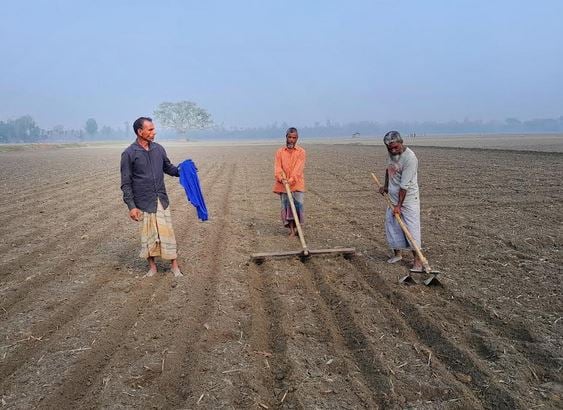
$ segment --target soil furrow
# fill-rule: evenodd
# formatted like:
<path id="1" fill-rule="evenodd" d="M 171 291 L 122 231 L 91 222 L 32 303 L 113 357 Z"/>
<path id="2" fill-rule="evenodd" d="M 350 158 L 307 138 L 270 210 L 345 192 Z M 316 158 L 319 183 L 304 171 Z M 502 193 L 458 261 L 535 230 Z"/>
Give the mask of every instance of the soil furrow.
<path id="1" fill-rule="evenodd" d="M 358 259 L 351 263 L 355 268 L 372 287 L 378 293 L 387 299 L 402 312 L 403 319 L 415 333 L 421 342 L 434 353 L 434 356 L 447 365 L 451 371 L 469 375 L 467 382 L 481 399 L 487 408 L 504 409 L 513 409 L 519 407 L 518 403 L 510 393 L 495 383 L 492 376 L 484 373 L 469 355 L 455 346 L 455 342 L 451 340 L 440 331 L 439 327 L 423 314 L 400 293 L 390 289 L 386 283 L 377 275 L 368 272 Z"/>
<path id="2" fill-rule="evenodd" d="M 266 313 L 265 322 L 261 322 L 253 323 L 253 328 L 258 327 L 266 327 L 266 329 L 261 329 L 260 332 L 265 332 L 265 336 L 267 341 L 267 351 L 271 352 L 272 356 L 268 359 L 271 369 L 273 377 L 269 383 L 273 383 L 273 390 L 279 392 L 274 398 L 274 404 L 278 404 L 282 408 L 286 406 L 292 408 L 303 408 L 293 393 L 294 389 L 291 385 L 292 383 L 293 371 L 291 360 L 288 356 L 287 347 L 288 344 L 286 332 L 283 327 L 284 319 L 284 313 L 283 302 L 277 290 L 277 285 L 270 273 L 258 266 L 259 285 L 261 290 L 259 295 L 262 299 L 259 306 L 262 305 Z M 291 392 L 285 396 L 285 400 L 281 403 L 282 395 Z"/>
<path id="3" fill-rule="evenodd" d="M 5 193 L 0 244 L 0 383 L 1 404 L 7 408 L 317 408 L 330 409 L 387 408 L 459 410 L 469 408 L 558 408 L 563 396 L 561 373 L 561 292 L 557 275 L 560 262 L 560 156 L 502 151 L 414 148 L 419 160 L 424 252 L 440 275 L 444 287 L 404 286 L 397 283 L 413 259 L 410 251 L 396 264 L 386 263 L 389 252 L 384 231 L 384 202 L 378 195 L 369 172 L 383 173 L 387 154 L 383 144 L 368 146 L 349 144 L 307 144 L 305 236 L 310 249 L 353 247 L 359 252 L 351 262 L 335 256 L 313 256 L 303 264 L 296 258 L 268 260 L 259 266 L 247 263 L 250 252 L 300 250 L 299 239 L 289 237 L 280 223 L 280 199 L 271 192 L 275 145 L 165 143 L 171 159 L 192 157 L 203 165 L 200 177 L 211 220 L 201 224 L 176 179 L 167 185 L 184 279 L 172 278 L 167 261 L 158 261 L 159 277 L 141 279 L 147 263 L 138 257 L 138 224 L 130 221 L 119 190 L 118 167 L 121 146 L 0 153 L 0 185 Z M 427 275 L 413 274 L 418 283 Z"/>
<path id="4" fill-rule="evenodd" d="M 543 381 L 562 381 L 561 366 L 557 357 L 541 347 L 538 340 L 532 335 L 524 323 L 517 321 L 506 321 L 496 316 L 490 311 L 464 296 L 455 295 L 456 303 L 459 308 L 470 310 L 473 315 L 485 321 L 490 328 L 494 329 L 494 333 L 498 334 L 514 345 L 515 347 L 524 357 L 537 366 L 536 375 L 539 375 Z M 495 352 L 485 347 L 483 354 L 487 357 L 495 357 Z M 484 345 L 482 339 L 475 335 L 479 345 Z M 444 296 L 451 294 L 446 290 Z"/>
<path id="5" fill-rule="evenodd" d="M 361 401 L 362 407 L 369 408 L 385 407 L 385 403 L 389 402 L 389 393 L 393 391 L 389 382 L 377 386 L 374 394 L 372 373 L 385 368 L 375 353 L 371 358 L 368 351 L 359 354 L 356 344 L 363 343 L 354 335 L 360 332 L 364 341 L 368 341 L 365 328 L 360 331 L 360 326 L 356 325 L 356 320 L 352 318 L 352 313 L 347 303 L 338 295 L 336 291 L 325 279 L 325 275 L 330 275 L 330 270 L 324 269 L 320 266 L 321 261 L 308 261 L 304 264 L 303 281 L 303 288 L 312 313 L 316 319 L 313 324 L 320 329 L 321 333 L 317 338 L 316 343 L 324 346 L 328 351 L 326 356 L 331 358 L 324 362 L 325 367 L 332 367 L 329 374 L 330 380 L 340 376 L 343 380 L 338 381 L 343 384 L 348 376 L 360 369 L 362 383 L 349 383 L 346 389 L 339 389 L 338 396 L 342 395 L 350 389 L 354 392 L 355 399 Z M 341 403 L 342 397 L 328 399 L 331 404 Z M 350 322 L 357 332 L 351 332 Z M 352 362 L 343 367 L 342 362 Z M 375 369 L 366 372 L 366 367 Z M 341 322 L 346 318 L 350 319 L 345 323 Z M 370 349 L 375 347 L 370 341 Z M 387 370 L 380 372 L 385 374 Z M 350 348 L 351 344 L 354 348 Z"/>
<path id="6" fill-rule="evenodd" d="M 63 221 L 72 221 L 70 227 L 67 222 L 63 223 L 58 223 L 55 230 L 51 225 L 53 221 L 49 219 L 48 223 L 43 223 L 36 230 L 21 232 L 23 237 L 41 238 L 46 237 L 48 238 L 37 244 L 30 253 L 22 254 L 6 262 L 0 264 L 0 272 L 4 275 L 9 275 L 14 267 L 23 267 L 34 263 L 33 255 L 38 254 L 43 258 L 49 257 L 49 253 L 57 253 L 60 251 L 52 244 L 57 244 L 58 240 L 70 241 L 83 247 L 91 242 L 78 239 L 86 234 L 86 239 L 89 235 L 92 228 L 86 229 L 93 224 L 92 215 L 96 215 L 96 219 L 103 218 L 110 214 L 110 210 L 115 208 L 115 203 L 111 201 L 100 202 L 92 199 L 99 197 L 99 192 L 91 188 L 92 198 L 77 197 L 77 202 L 87 201 L 90 204 L 95 204 L 95 207 L 90 206 L 87 213 L 81 206 L 77 206 L 73 203 L 67 206 L 70 209 L 75 209 L 74 212 L 68 213 L 58 210 L 58 212 L 63 212 L 64 217 Z M 202 180 L 206 178 L 210 169 L 206 169 L 200 176 Z M 79 237 L 72 238 L 67 232 L 73 232 L 74 235 Z M 10 242 L 17 241 L 17 238 L 10 238 Z M 12 247 L 8 243 L 7 247 Z"/>
<path id="7" fill-rule="evenodd" d="M 43 184 L 27 189 L 23 189 L 18 188 L 16 191 L 9 194 L 9 201 L 1 202 L 0 206 L 5 206 L 6 211 L 10 212 L 10 216 L 13 210 L 21 209 L 21 204 L 24 202 L 36 203 L 50 200 L 54 198 L 60 198 L 60 191 L 70 191 L 77 186 L 82 186 L 84 182 L 96 180 L 100 177 L 105 176 L 109 174 L 108 170 L 104 169 L 102 170 L 96 170 L 89 172 L 88 176 L 84 177 L 80 174 L 78 178 L 58 182 Z"/>
<path id="8" fill-rule="evenodd" d="M 253 369 L 252 374 L 243 374 L 242 383 L 249 385 L 253 391 L 250 396 L 254 398 L 254 406 L 266 405 L 270 408 L 303 408 L 297 396 L 296 385 L 297 381 L 293 376 L 293 368 L 287 351 L 288 345 L 288 336 L 284 326 L 291 326 L 286 320 L 285 304 L 283 298 L 279 293 L 279 284 L 273 276 L 268 268 L 249 263 L 247 267 L 247 285 L 249 297 L 248 305 L 251 307 L 250 318 L 247 328 L 249 343 L 258 359 L 253 361 Z M 251 182 L 244 187 L 246 204 L 249 208 L 246 212 L 247 217 L 246 226 L 250 235 L 248 250 L 254 250 L 263 246 L 263 241 L 256 229 L 256 221 L 264 210 L 260 203 L 254 199 L 252 191 L 255 185 Z M 238 398 L 240 402 L 248 401 L 247 396 Z M 245 169 L 245 174 L 251 175 L 251 172 Z"/>
<path id="9" fill-rule="evenodd" d="M 0 252 L 14 252 L 19 248 L 24 249 L 30 246 L 42 246 L 41 251 L 52 246 L 57 241 L 68 238 L 68 231 L 76 235 L 80 235 L 84 225 L 94 218 L 102 218 L 115 203 L 114 201 L 104 202 L 99 202 L 99 188 L 93 187 L 81 192 L 81 196 L 66 202 L 56 202 L 60 205 L 52 208 L 50 212 L 57 212 L 55 217 L 47 219 L 39 214 L 27 216 L 22 216 L 6 226 L 6 243 L 0 248 Z M 90 203 L 89 207 L 86 212 L 82 203 Z M 21 259 L 16 259 L 12 261 L 18 264 Z M 6 266 L 0 266 L 1 272 Z M 52 225 L 56 226 L 55 230 Z"/>
<path id="10" fill-rule="evenodd" d="M 83 354 L 75 364 L 65 373 L 63 385 L 43 401 L 40 405 L 49 408 L 73 408 L 88 391 L 85 387 L 91 385 L 96 376 L 118 350 L 125 347 L 123 337 L 133 327 L 140 312 L 150 304 L 151 294 L 161 292 L 165 285 L 164 281 L 139 281 L 129 294 L 123 307 L 102 333 L 97 338 L 93 349 Z"/>
<path id="11" fill-rule="evenodd" d="M 74 194 L 68 198 L 57 197 L 46 202 L 34 201 L 34 213 L 29 216 L 29 210 L 21 204 L 17 207 L 22 210 L 21 214 L 9 213 L 12 222 L 4 225 L 5 233 L 9 240 L 5 245 L 6 250 L 12 249 L 13 244 L 23 245 L 26 239 L 47 237 L 46 242 L 69 231 L 75 231 L 72 226 L 67 226 L 67 221 L 74 221 L 89 220 L 102 217 L 107 214 L 108 205 L 112 205 L 113 201 L 100 203 L 100 189 L 98 180 L 89 180 L 90 184 L 81 187 L 79 196 L 74 191 L 75 187 L 69 187 L 69 191 Z M 56 219 L 47 219 L 42 215 L 56 211 Z M 36 228 L 22 229 L 21 218 L 25 219 L 25 224 Z M 118 179 L 104 182 L 113 186 L 119 185 Z M 199 178 L 205 178 L 208 170 L 204 169 Z M 114 191 L 116 198 L 121 196 L 121 191 Z M 51 225 L 55 222 L 58 229 L 53 230 Z M 4 266 L 0 266 L 1 273 Z M 83 204 L 88 204 L 87 209 Z M 92 209 L 92 203 L 96 206 Z M 42 209 L 37 212 L 37 208 Z"/>
<path id="12" fill-rule="evenodd" d="M 80 258 L 85 252 L 86 243 L 80 248 L 76 249 L 73 253 L 65 255 L 64 259 L 54 267 L 52 275 L 44 273 L 36 276 L 32 279 L 23 281 L 11 290 L 3 300 L 2 307 L 4 315 L 8 318 L 29 305 L 29 300 L 41 300 L 37 295 L 40 288 L 64 276 L 71 277 L 70 272 L 74 269 L 80 269 Z M 45 335 L 52 332 L 53 327 L 59 328 L 74 318 L 79 310 L 79 307 L 84 305 L 97 294 L 105 290 L 105 286 L 111 283 L 112 277 L 108 275 L 101 277 L 97 276 L 73 294 L 72 298 L 56 309 L 47 322 L 41 322 L 26 330 L 33 335 Z M 38 350 L 47 347 L 43 344 L 33 343 L 17 344 L 14 358 L 10 356 L 7 360 L 0 362 L 0 374 L 3 378 L 8 376 L 25 363 L 19 358 L 33 355 Z M 116 229 L 107 225 L 101 225 L 95 230 L 89 230 L 89 235 L 94 239 L 104 237 L 108 229 Z M 128 248 L 128 253 L 133 255 L 137 246 L 132 244 Z M 119 223 L 123 225 L 129 221 L 124 219 Z M 113 264 L 108 270 L 113 271 Z M 60 304 L 57 300 L 54 305 Z M 46 309 L 52 309 L 48 305 Z"/>
<path id="13" fill-rule="evenodd" d="M 455 296 L 450 292 L 446 292 L 444 296 L 438 296 L 440 300 L 449 303 L 455 303 L 461 311 L 470 308 L 476 317 L 480 318 L 485 317 L 492 330 L 499 335 L 507 339 L 508 342 L 515 341 L 516 347 L 521 354 L 539 367 L 538 373 L 547 379 L 560 380 L 556 373 L 546 374 L 545 369 L 550 369 L 547 371 L 556 371 L 560 366 L 554 356 L 537 345 L 531 335 L 523 327 L 515 327 L 515 323 L 505 324 L 499 319 L 494 317 L 491 312 L 485 312 L 474 303 L 470 302 L 466 297 L 461 297 L 457 293 Z M 313 189 L 309 189 L 309 192 L 321 198 L 325 203 L 334 205 L 336 201 L 329 198 Z M 347 215 L 352 218 L 353 213 L 343 206 L 338 203 L 337 207 L 339 215 Z M 373 235 L 371 231 L 358 224 L 353 229 L 361 232 L 368 238 Z M 382 247 L 387 248 L 382 239 L 373 239 L 376 243 L 380 243 Z M 494 236 L 488 228 L 477 228 L 480 230 Z M 504 240 L 507 246 L 511 246 L 510 240 Z M 475 347 L 477 352 L 483 347 L 480 345 Z M 380 236 L 383 238 L 383 231 Z"/>
<path id="14" fill-rule="evenodd" d="M 416 333 L 419 339 L 430 348 L 435 344 L 440 347 L 436 353 L 438 358 L 443 358 L 445 363 L 455 371 L 460 372 L 464 367 L 468 366 L 473 384 L 473 388 L 477 389 L 481 392 L 480 399 L 492 404 L 507 408 L 515 404 L 511 395 L 499 387 L 489 385 L 490 376 L 484 375 L 473 362 L 469 356 L 455 348 L 452 342 L 443 337 L 437 327 L 428 321 L 424 321 L 421 316 L 417 315 L 417 320 L 407 320 L 408 324 Z M 395 293 L 395 298 L 390 298 L 390 292 L 387 287 L 387 292 L 381 294 L 392 300 L 394 305 L 403 310 L 408 308 L 409 312 L 413 316 L 412 312 L 415 308 Z M 323 195 L 314 190 L 308 190 L 316 195 L 321 197 L 326 202 L 334 204 L 335 200 L 330 200 Z M 338 206 L 341 215 L 348 212 L 346 208 L 342 206 Z M 462 357 L 463 364 L 459 365 L 460 362 L 451 357 Z M 380 279 L 378 283 L 380 291 L 384 282 Z M 354 266 L 361 266 L 356 260 Z M 357 226 L 356 229 L 364 230 L 361 226 Z M 397 301 L 402 301 L 400 306 Z M 371 275 L 374 282 L 374 275 Z M 365 234 L 370 234 L 366 230 Z"/>
<path id="15" fill-rule="evenodd" d="M 264 362 L 258 364 L 260 369 L 260 385 L 255 387 L 258 391 L 259 398 L 269 406 L 277 408 L 282 397 L 278 397 L 275 392 L 288 391 L 287 381 L 288 369 L 288 361 L 285 356 L 286 336 L 280 324 L 282 314 L 279 310 L 279 301 L 272 300 L 273 296 L 272 285 L 266 277 L 268 273 L 258 267 L 249 264 L 249 290 L 250 298 L 249 303 L 252 309 L 249 336 L 250 343 L 253 349 L 258 352 L 264 352 Z M 252 383 L 249 379 L 246 383 Z"/>
<path id="16" fill-rule="evenodd" d="M 315 285 L 325 303 L 332 310 L 334 319 L 347 348 L 351 351 L 357 365 L 361 372 L 364 379 L 370 387 L 379 408 L 385 408 L 390 404 L 389 400 L 389 396 L 391 392 L 391 387 L 389 383 L 389 373 L 377 358 L 378 356 L 372 348 L 366 337 L 360 328 L 355 322 L 354 317 L 347 303 L 340 298 L 335 290 L 324 280 L 322 271 L 314 261 L 307 262 L 306 266 L 311 270 Z"/>
<path id="17" fill-rule="evenodd" d="M 228 170 L 221 195 L 220 205 L 214 214 L 212 230 L 205 239 L 202 248 L 208 250 L 199 265 L 200 273 L 206 275 L 205 279 L 194 282 L 189 294 L 193 294 L 190 304 L 186 306 L 182 313 L 182 320 L 178 325 L 170 346 L 175 353 L 177 360 L 171 361 L 170 366 L 154 381 L 158 384 L 160 393 L 165 396 L 169 406 L 193 406 L 192 400 L 197 400 L 194 394 L 198 381 L 192 375 L 197 374 L 198 358 L 196 349 L 205 343 L 205 323 L 214 306 L 216 287 L 216 279 L 218 272 L 221 268 L 223 248 L 225 239 L 224 231 L 229 213 L 230 198 L 234 180 L 237 174 L 236 164 L 232 164 Z"/>
<path id="18" fill-rule="evenodd" d="M 111 281 L 111 277 L 110 276 L 99 277 L 87 286 L 82 288 L 74 297 L 49 316 L 49 320 L 37 323 L 27 330 L 29 334 L 41 339 L 48 339 L 50 335 L 54 334 L 60 330 L 60 328 L 77 317 L 81 311 L 79 306 L 83 305 L 94 296 L 97 291 L 101 289 Z M 36 359 L 39 353 L 47 348 L 46 343 L 30 338 L 28 342 L 16 344 L 9 353 L 0 363 L 0 383 L 5 384 L 16 370 L 24 366 L 33 359 Z"/>
<path id="19" fill-rule="evenodd" d="M 15 304 L 25 305 L 28 299 L 33 299 L 34 295 L 38 289 L 55 280 L 64 276 L 68 276 L 70 271 L 80 262 L 80 258 L 93 246 L 93 238 L 97 238 L 102 241 L 103 235 L 110 232 L 116 228 L 108 225 L 96 225 L 88 230 L 89 239 L 87 241 L 75 240 L 76 246 L 72 252 L 62 255 L 60 254 L 60 250 L 47 245 L 35 250 L 28 255 L 23 255 L 16 260 L 26 259 L 25 263 L 16 261 L 4 264 L 3 267 L 14 265 L 15 270 L 11 272 L 10 278 L 22 276 L 30 272 L 29 276 L 20 280 L 15 283 L 4 285 L 2 291 L 4 295 L 2 302 L 2 308 L 6 310 L 12 310 Z M 36 264 L 35 259 L 40 258 L 50 258 L 48 266 L 49 272 L 42 271 L 44 265 Z"/>
<path id="20" fill-rule="evenodd" d="M 185 274 L 184 278 L 174 279 L 162 278 L 161 274 L 156 275 L 155 280 L 164 282 L 151 297 L 151 306 L 139 312 L 139 319 L 135 324 L 134 328 L 122 336 L 123 344 L 129 348 L 119 350 L 111 359 L 89 377 L 95 381 L 81 402 L 81 407 L 98 408 L 105 395 L 115 393 L 116 389 L 132 391 L 124 402 L 132 406 L 142 406 L 149 396 L 155 403 L 173 400 L 157 387 L 158 379 L 163 376 L 162 368 L 154 365 L 162 360 L 176 361 L 181 359 L 177 349 L 170 349 L 176 328 L 187 314 L 182 310 L 184 302 L 193 300 L 192 289 L 186 289 L 186 283 L 190 281 L 190 275 L 186 270 L 189 263 L 185 252 L 193 247 L 197 247 L 197 238 L 203 235 L 205 227 L 201 224 L 196 224 L 196 232 L 193 232 L 191 225 L 175 217 L 174 222 L 176 237 L 179 244 L 179 258 Z M 206 192 L 206 200 L 213 202 L 215 194 L 215 181 L 225 177 L 226 170 L 221 166 L 208 181 L 207 175 L 201 175 L 201 181 L 212 188 Z M 116 374 L 111 369 L 113 363 L 130 363 L 129 373 Z M 178 190 L 170 195 L 172 203 L 177 204 L 186 199 L 183 191 Z M 189 389 L 185 377 L 175 381 L 182 384 L 182 388 Z M 104 377 L 116 380 L 109 383 L 104 383 Z M 100 371 L 109 368 L 104 374 Z M 178 297 L 179 291 L 183 295 Z"/>

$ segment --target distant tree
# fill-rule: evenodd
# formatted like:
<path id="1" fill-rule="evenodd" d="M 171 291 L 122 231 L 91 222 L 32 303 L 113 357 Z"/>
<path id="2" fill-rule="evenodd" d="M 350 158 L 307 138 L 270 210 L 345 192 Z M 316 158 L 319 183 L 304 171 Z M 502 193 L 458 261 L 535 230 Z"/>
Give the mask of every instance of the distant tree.
<path id="1" fill-rule="evenodd" d="M 41 134 L 41 130 L 36 124 L 32 117 L 28 115 L 17 118 L 16 120 L 10 121 L 12 128 L 13 136 L 16 141 L 19 140 L 25 142 L 35 142 L 39 141 Z"/>
<path id="2" fill-rule="evenodd" d="M 64 126 L 62 125 L 55 125 L 52 130 L 55 135 L 63 135 L 64 133 Z"/>
<path id="3" fill-rule="evenodd" d="M 505 126 L 508 131 L 517 131 L 521 129 L 522 125 L 521 121 L 519 119 L 515 118 L 506 118 L 505 121 Z"/>
<path id="4" fill-rule="evenodd" d="M 6 122 L 0 121 L 0 143 L 7 143 L 9 142 L 10 132 L 10 128 L 8 124 Z"/>
<path id="5" fill-rule="evenodd" d="M 84 128 L 87 134 L 91 136 L 96 134 L 98 130 L 98 125 L 95 119 L 91 118 L 89 118 L 86 122 L 85 127 L 86 128 Z"/>
<path id="6" fill-rule="evenodd" d="M 515 118 L 506 118 L 505 121 L 507 125 L 512 126 L 519 126 L 521 125 L 521 121 L 519 119 Z"/>
<path id="7" fill-rule="evenodd" d="M 106 125 L 101 128 L 100 133 L 102 137 L 112 137 L 114 132 L 114 130 L 109 126 Z"/>
<path id="8" fill-rule="evenodd" d="M 11 128 L 8 123 L 1 121 L 0 122 L 0 143 L 8 143 L 10 139 L 11 133 Z"/>
<path id="9" fill-rule="evenodd" d="M 202 129 L 210 127 L 213 123 L 210 114 L 204 109 L 200 107 L 195 103 L 190 101 L 181 101 L 177 102 L 162 102 L 157 108 L 154 113 L 155 117 L 159 120 L 163 127 L 175 129 L 180 135 L 186 135 L 189 130 L 196 129 Z"/>

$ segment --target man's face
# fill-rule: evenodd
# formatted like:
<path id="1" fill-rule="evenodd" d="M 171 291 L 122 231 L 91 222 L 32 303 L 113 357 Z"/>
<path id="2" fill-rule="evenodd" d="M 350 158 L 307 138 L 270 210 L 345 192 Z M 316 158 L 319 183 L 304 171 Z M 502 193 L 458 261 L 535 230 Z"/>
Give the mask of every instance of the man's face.
<path id="1" fill-rule="evenodd" d="M 296 143 L 298 138 L 298 134 L 296 132 L 292 132 L 286 135 L 286 144 L 288 148 L 292 148 L 294 147 Z"/>
<path id="2" fill-rule="evenodd" d="M 144 121 L 143 126 L 142 128 L 138 130 L 138 134 L 139 138 L 147 142 L 151 142 L 154 140 L 156 133 L 154 124 L 150 121 Z"/>
<path id="3" fill-rule="evenodd" d="M 403 151 L 403 144 L 398 142 L 392 142 L 387 145 L 387 149 L 390 155 L 398 155 L 402 153 Z"/>

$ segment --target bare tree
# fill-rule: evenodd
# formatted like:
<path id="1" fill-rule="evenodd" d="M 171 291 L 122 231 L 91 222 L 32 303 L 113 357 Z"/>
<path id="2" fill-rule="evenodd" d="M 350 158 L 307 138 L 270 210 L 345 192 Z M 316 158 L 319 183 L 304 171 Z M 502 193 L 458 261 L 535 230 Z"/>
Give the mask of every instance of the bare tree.
<path id="1" fill-rule="evenodd" d="M 204 109 L 200 107 L 195 103 L 190 101 L 180 101 L 178 102 L 162 102 L 157 108 L 154 113 L 155 116 L 164 127 L 175 129 L 180 135 L 186 135 L 189 130 L 207 128 L 213 124 L 210 114 Z"/>

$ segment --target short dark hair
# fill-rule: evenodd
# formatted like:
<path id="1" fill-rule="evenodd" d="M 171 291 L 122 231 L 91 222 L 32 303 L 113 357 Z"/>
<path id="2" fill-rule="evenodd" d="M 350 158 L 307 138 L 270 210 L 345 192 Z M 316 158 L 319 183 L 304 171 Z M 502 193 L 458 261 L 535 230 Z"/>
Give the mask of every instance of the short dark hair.
<path id="1" fill-rule="evenodd" d="M 133 126 L 134 131 L 136 136 L 138 135 L 137 131 L 140 129 L 142 129 L 144 125 L 144 122 L 147 121 L 152 122 L 152 118 L 148 117 L 140 117 L 134 121 Z"/>
<path id="2" fill-rule="evenodd" d="M 286 139 L 287 137 L 290 133 L 296 133 L 298 136 L 298 131 L 295 127 L 291 127 L 287 129 L 286 134 Z"/>

